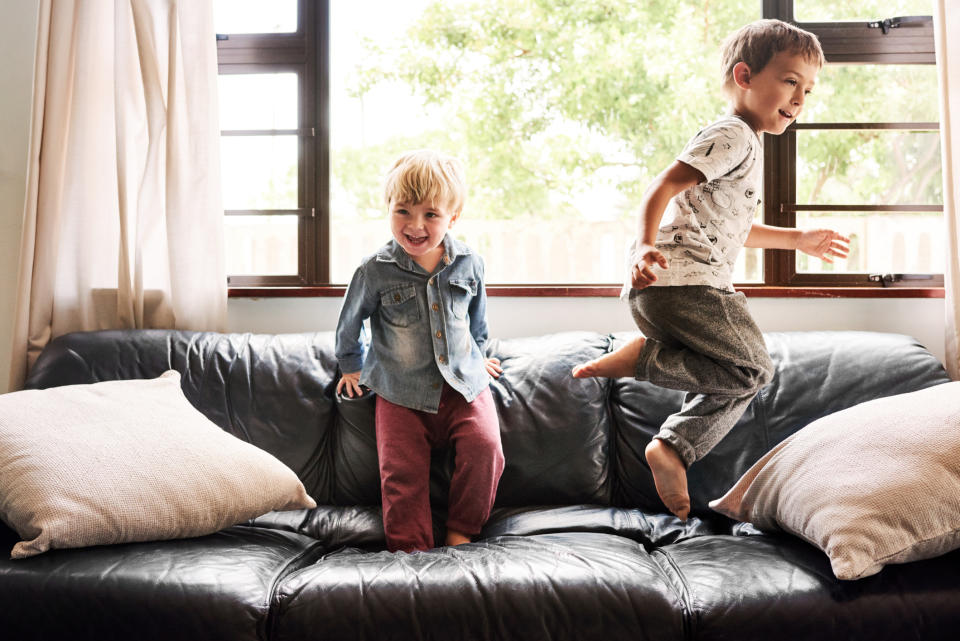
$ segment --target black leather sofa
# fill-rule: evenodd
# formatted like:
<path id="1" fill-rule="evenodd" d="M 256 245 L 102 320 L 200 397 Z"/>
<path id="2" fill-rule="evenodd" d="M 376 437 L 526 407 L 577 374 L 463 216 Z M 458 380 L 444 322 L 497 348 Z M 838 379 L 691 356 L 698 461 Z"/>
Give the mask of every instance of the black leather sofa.
<path id="1" fill-rule="evenodd" d="M 273 453 L 298 473 L 320 508 L 271 514 L 202 538 L 52 551 L 24 560 L 0 559 L 0 639 L 386 640 L 391 639 L 496 640 L 703 640 L 832 639 L 855 640 L 956 639 L 960 631 L 960 553 L 887 569 L 854 583 L 835 580 L 825 555 L 794 536 L 764 534 L 711 512 L 706 502 L 723 494 L 751 464 L 776 443 L 818 417 L 869 399 L 920 389 L 948 381 L 938 361 L 908 336 L 861 332 L 774 333 L 766 335 L 777 373 L 724 442 L 689 471 L 694 516 L 684 525 L 660 505 L 641 453 L 662 420 L 679 406 L 681 393 L 626 379 L 576 380 L 569 376 L 571 365 L 610 350 L 622 337 L 579 332 L 490 342 L 489 352 L 503 360 L 504 376 L 492 385 L 500 418 L 506 462 L 494 514 L 476 543 L 409 555 L 385 552 L 380 517 L 371 399 L 335 399 L 336 365 L 331 334 L 251 335 L 149 330 L 78 333 L 57 338 L 47 347 L 29 376 L 28 387 L 37 388 L 124 378 L 148 378 L 176 368 L 188 399 L 222 428 Z M 436 523 L 442 524 L 451 453 L 439 451 L 434 458 L 431 478 Z M 17 535 L 0 525 L 0 546 L 13 546 Z"/>

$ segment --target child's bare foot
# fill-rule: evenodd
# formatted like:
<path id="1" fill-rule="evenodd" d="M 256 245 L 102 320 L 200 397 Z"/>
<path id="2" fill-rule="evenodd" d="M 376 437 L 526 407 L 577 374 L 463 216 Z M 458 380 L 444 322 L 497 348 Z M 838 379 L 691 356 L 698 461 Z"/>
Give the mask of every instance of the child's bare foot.
<path id="1" fill-rule="evenodd" d="M 612 352 L 593 360 L 575 366 L 572 370 L 572 376 L 576 378 L 601 377 L 617 378 L 622 377 L 631 377 L 635 376 L 637 362 L 646 339 L 639 336 L 625 345 Z"/>
<path id="2" fill-rule="evenodd" d="M 653 476 L 658 494 L 668 509 L 684 522 L 687 518 L 690 510 L 690 503 L 687 486 L 686 468 L 683 461 L 672 447 L 662 440 L 654 438 L 645 449 L 645 455 Z"/>
<path id="3" fill-rule="evenodd" d="M 467 535 L 455 530 L 448 529 L 446 534 L 445 543 L 448 546 L 454 546 L 472 542 L 471 538 Z"/>

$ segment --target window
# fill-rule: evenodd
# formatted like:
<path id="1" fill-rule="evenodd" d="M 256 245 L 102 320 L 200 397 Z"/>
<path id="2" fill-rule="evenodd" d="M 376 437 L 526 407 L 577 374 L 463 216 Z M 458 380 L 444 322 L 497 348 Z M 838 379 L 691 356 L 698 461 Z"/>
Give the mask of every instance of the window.
<path id="1" fill-rule="evenodd" d="M 325 193 L 321 104 L 323 99 L 318 88 L 325 86 L 318 74 L 318 12 L 323 6 L 311 0 L 215 0 L 214 11 L 218 42 L 222 172 L 229 282 L 230 286 L 300 286 L 326 282 L 326 266 L 318 249 L 326 245 L 319 193 Z"/>
<path id="2" fill-rule="evenodd" d="M 828 60 L 804 117 L 781 137 L 766 136 L 764 206 L 756 215 L 772 225 L 834 226 L 855 238 L 850 258 L 831 266 L 780 250 L 743 250 L 735 277 L 740 285 L 811 286 L 860 286 L 943 285 L 938 233 L 942 208 L 932 27 L 929 17 L 883 23 L 884 18 L 930 14 L 930 0 L 776 0 L 657 3 L 618 0 L 576 2 L 504 2 L 500 0 L 352 0 L 288 0 L 273 2 L 217 0 L 223 140 L 224 195 L 231 288 L 346 284 L 359 260 L 390 239 L 380 184 L 389 163 L 403 150 L 428 146 L 448 151 L 465 161 L 470 189 L 464 213 L 453 232 L 486 256 L 489 285 L 538 286 L 550 294 L 556 287 L 602 285 L 611 291 L 622 278 L 624 249 L 635 233 L 637 207 L 647 184 L 701 127 L 726 109 L 719 88 L 719 46 L 736 27 L 763 16 L 794 20 L 820 36 Z"/>
<path id="3" fill-rule="evenodd" d="M 852 238 L 850 257 L 831 265 L 794 252 L 770 251 L 765 278 L 769 283 L 820 287 L 838 285 L 888 287 L 942 286 L 944 258 L 941 241 L 943 230 L 937 92 L 930 0 L 776 0 L 767 4 L 771 16 L 793 21 L 819 36 L 828 64 L 820 73 L 814 93 L 800 121 L 780 137 L 766 136 L 766 220 L 775 225 L 836 228 Z"/>

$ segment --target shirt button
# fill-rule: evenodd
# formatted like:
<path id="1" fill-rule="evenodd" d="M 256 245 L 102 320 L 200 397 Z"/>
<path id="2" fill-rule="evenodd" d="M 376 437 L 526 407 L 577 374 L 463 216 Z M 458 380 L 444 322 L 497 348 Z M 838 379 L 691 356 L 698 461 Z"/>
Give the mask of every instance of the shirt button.
<path id="1" fill-rule="evenodd" d="M 393 298 L 395 302 L 400 302 L 401 298 L 401 296 L 399 293 L 395 293 Z"/>
<path id="2" fill-rule="evenodd" d="M 439 339 L 442 338 L 442 333 L 439 329 L 436 333 L 436 337 Z"/>
<path id="3" fill-rule="evenodd" d="M 439 389 L 440 387 L 440 383 L 434 383 L 433 385 L 432 383 L 432 388 L 435 389 Z"/>
<path id="4" fill-rule="evenodd" d="M 428 284 L 432 286 L 435 282 L 435 278 L 431 278 Z"/>
<path id="5" fill-rule="evenodd" d="M 438 361 L 442 364 L 446 363 L 446 357 L 442 355 L 441 354 L 438 358 Z"/>
<path id="6" fill-rule="evenodd" d="M 437 303 L 433 303 L 431 307 L 433 311 L 439 311 L 439 306 Z"/>

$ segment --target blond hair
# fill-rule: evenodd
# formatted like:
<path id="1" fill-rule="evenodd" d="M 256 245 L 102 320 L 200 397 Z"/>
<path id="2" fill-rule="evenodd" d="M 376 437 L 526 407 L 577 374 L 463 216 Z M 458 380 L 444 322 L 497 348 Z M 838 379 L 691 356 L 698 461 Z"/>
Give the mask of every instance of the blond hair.
<path id="1" fill-rule="evenodd" d="M 825 62 L 825 58 L 816 35 L 783 21 L 774 19 L 762 19 L 746 25 L 727 37 L 722 46 L 722 69 L 724 90 L 728 92 L 732 90 L 734 82 L 733 69 L 737 63 L 744 62 L 750 69 L 752 73 L 759 73 L 776 54 L 784 51 L 803 56 L 808 61 L 822 67 Z"/>
<path id="2" fill-rule="evenodd" d="M 452 213 L 457 214 L 462 210 L 466 195 L 466 186 L 462 164 L 454 157 L 431 150 L 416 150 L 401 155 L 395 162 L 385 178 L 384 196 L 388 205 L 392 202 L 401 202 L 413 205 L 427 202 L 435 205 L 448 207 Z"/>

